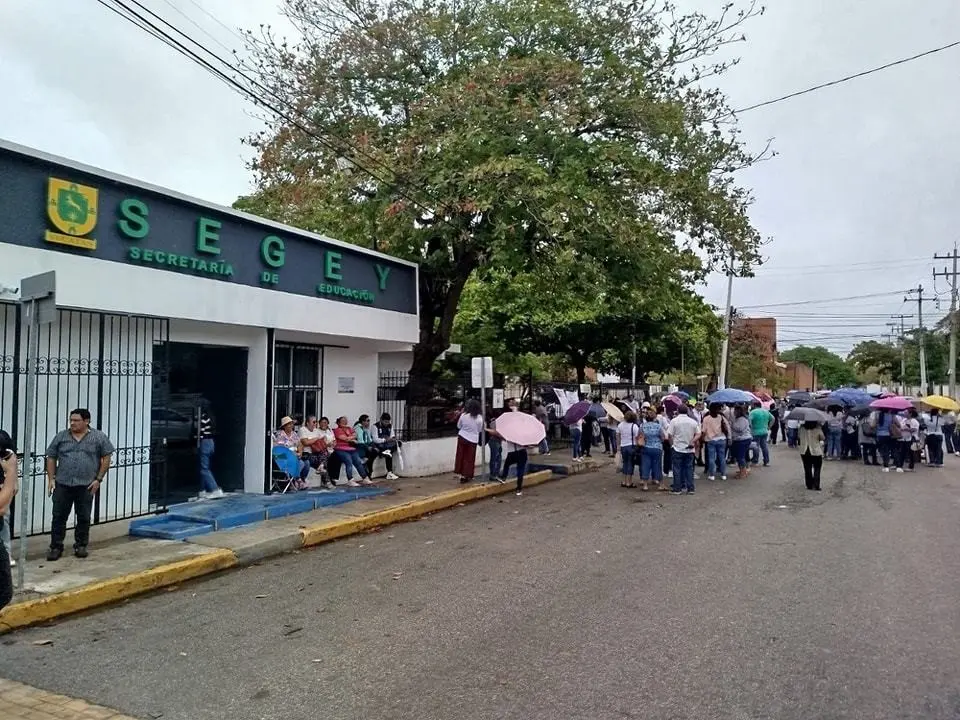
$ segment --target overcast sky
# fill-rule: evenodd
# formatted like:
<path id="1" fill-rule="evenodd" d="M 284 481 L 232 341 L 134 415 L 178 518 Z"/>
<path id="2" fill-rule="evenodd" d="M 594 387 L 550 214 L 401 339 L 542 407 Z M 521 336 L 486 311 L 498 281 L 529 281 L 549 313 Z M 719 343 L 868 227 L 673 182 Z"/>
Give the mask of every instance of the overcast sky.
<path id="1" fill-rule="evenodd" d="M 916 313 L 916 303 L 906 307 L 899 291 L 919 285 L 932 292 L 932 254 L 951 250 L 956 237 L 960 167 L 960 102 L 957 90 L 960 47 L 855 81 L 741 115 L 744 137 L 759 149 L 771 137 L 778 156 L 743 173 L 741 181 L 755 191 L 754 223 L 770 241 L 764 254 L 769 259 L 756 278 L 735 280 L 733 302 L 748 315 L 779 315 L 780 348 L 818 343 L 843 352 L 862 338 L 879 339 L 892 313 Z M 0 78 L 3 88 L 0 137 L 224 204 L 251 189 L 244 161 L 250 155 L 239 139 L 258 127 L 243 100 L 202 70 L 90 0 L 3 0 L 0 4 Z M 960 39 L 960 4 L 955 0 L 925 0 L 906 10 L 902 0 L 769 0 L 767 14 L 748 25 L 748 41 L 737 48 L 743 62 L 720 82 L 735 107 L 740 108 Z M 240 47 L 232 29 L 282 23 L 271 0 L 145 0 L 145 4 L 198 37 L 205 37 L 191 21 L 226 47 Z M 718 276 L 703 290 L 708 301 L 722 306 L 727 282 Z M 768 307 L 775 304 L 881 293 L 889 295 L 852 301 Z M 924 307 L 925 323 L 942 315 L 950 299 L 941 278 L 942 310 L 931 303 Z M 685 0 L 683 4 L 715 9 L 719 0 Z"/>

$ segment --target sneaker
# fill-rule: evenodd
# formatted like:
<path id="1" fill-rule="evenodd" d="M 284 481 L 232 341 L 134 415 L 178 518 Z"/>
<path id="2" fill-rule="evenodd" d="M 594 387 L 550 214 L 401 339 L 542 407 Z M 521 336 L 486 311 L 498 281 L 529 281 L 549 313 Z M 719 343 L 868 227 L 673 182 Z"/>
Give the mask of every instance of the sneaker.
<path id="1" fill-rule="evenodd" d="M 399 476 L 392 472 L 388 472 L 386 476 L 386 480 L 393 481 L 398 480 Z"/>
<path id="2" fill-rule="evenodd" d="M 496 480 L 499 484 L 505 484 L 506 482 L 506 477 L 497 477 Z"/>
<path id="3" fill-rule="evenodd" d="M 225 495 L 224 491 L 218 487 L 217 489 L 208 493 L 207 496 L 210 499 L 214 499 L 223 498 Z"/>
<path id="4" fill-rule="evenodd" d="M 710 477 L 709 475 L 707 479 L 710 481 L 715 481 L 715 476 L 711 475 Z"/>
<path id="5" fill-rule="evenodd" d="M 726 481 L 728 479 L 726 475 L 724 475 L 720 477 L 722 481 Z"/>
<path id="6" fill-rule="evenodd" d="M 904 473 L 904 469 L 902 468 L 896 468 L 896 472 L 899 473 Z"/>
<path id="7" fill-rule="evenodd" d="M 695 494 L 695 490 L 691 490 L 693 489 L 687 491 L 688 496 L 689 495 L 693 495 Z"/>
<path id="8" fill-rule="evenodd" d="M 673 478 L 673 474 L 672 471 L 670 471 L 666 473 L 666 477 L 671 479 Z"/>
<path id="9" fill-rule="evenodd" d="M 79 545 L 74 548 L 74 555 L 78 558 L 84 558 L 88 557 L 88 551 L 86 545 Z"/>
<path id="10" fill-rule="evenodd" d="M 392 451 L 388 449 L 381 452 L 381 454 L 385 457 L 392 457 Z"/>
<path id="11" fill-rule="evenodd" d="M 681 491 L 677 490 L 671 490 L 671 494 L 674 495 L 681 495 L 682 493 Z"/>
<path id="12" fill-rule="evenodd" d="M 888 473 L 890 472 L 890 468 L 888 467 L 883 467 L 881 472 Z"/>
<path id="13" fill-rule="evenodd" d="M 363 478 L 358 482 L 362 486 L 371 486 L 375 484 L 368 478 Z"/>
<path id="14" fill-rule="evenodd" d="M 46 556 L 46 560 L 51 562 L 59 560 L 62 556 L 63 552 L 63 547 L 50 547 Z"/>
<path id="15" fill-rule="evenodd" d="M 515 495 L 519 497 L 523 495 L 522 491 L 517 491 Z"/>
<path id="16" fill-rule="evenodd" d="M 349 479 L 346 484 L 349 487 L 359 487 L 360 483 L 352 479 Z"/>
<path id="17" fill-rule="evenodd" d="M 11 557 L 10 560 L 10 567 L 15 567 L 18 565 L 17 564 L 16 560 Z"/>

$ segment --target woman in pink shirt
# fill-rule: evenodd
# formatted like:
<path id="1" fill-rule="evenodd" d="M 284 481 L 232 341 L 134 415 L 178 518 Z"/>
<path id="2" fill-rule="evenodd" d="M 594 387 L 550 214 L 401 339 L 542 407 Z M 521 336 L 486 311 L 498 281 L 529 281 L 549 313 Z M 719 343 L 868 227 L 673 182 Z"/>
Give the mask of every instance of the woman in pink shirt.
<path id="1" fill-rule="evenodd" d="M 727 444 L 730 432 L 726 419 L 720 411 L 722 406 L 717 403 L 712 403 L 702 422 L 702 435 L 706 450 L 706 460 L 708 480 L 715 481 L 718 470 L 722 480 L 726 480 L 726 466 Z"/>
<path id="2" fill-rule="evenodd" d="M 348 486 L 369 485 L 373 484 L 368 475 L 367 469 L 357 448 L 357 436 L 355 431 L 349 424 L 347 416 L 341 416 L 336 421 L 337 425 L 334 429 L 334 453 L 341 462 L 346 472 Z M 353 480 L 353 472 L 355 468 L 359 474 L 361 479 L 359 483 Z"/>

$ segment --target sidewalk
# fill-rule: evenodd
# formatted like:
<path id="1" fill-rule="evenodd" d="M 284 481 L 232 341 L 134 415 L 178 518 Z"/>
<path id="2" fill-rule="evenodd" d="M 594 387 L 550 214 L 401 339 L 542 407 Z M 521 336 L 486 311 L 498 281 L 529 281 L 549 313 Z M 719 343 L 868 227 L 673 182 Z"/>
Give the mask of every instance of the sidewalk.
<path id="1" fill-rule="evenodd" d="M 272 556 L 323 543 L 495 495 L 511 492 L 515 487 L 514 479 L 504 484 L 489 482 L 458 485 L 451 474 L 405 479 L 389 484 L 395 492 L 326 508 L 192 537 L 182 541 L 124 537 L 91 546 L 90 557 L 81 561 L 68 554 L 55 563 L 46 562 L 41 554 L 27 560 L 25 589 L 16 595 L 12 604 L 0 612 L 0 633 L 98 607 L 140 594 L 238 566 L 247 565 Z M 590 471 L 610 461 L 602 457 L 579 466 L 565 458 L 533 456 L 534 471 L 525 477 L 525 488 L 573 474 Z"/>
<path id="2" fill-rule="evenodd" d="M 11 720 L 135 720 L 109 708 L 93 705 L 81 700 L 40 690 L 27 685 L 0 678 L 0 707 L 3 707 L 3 718 Z"/>

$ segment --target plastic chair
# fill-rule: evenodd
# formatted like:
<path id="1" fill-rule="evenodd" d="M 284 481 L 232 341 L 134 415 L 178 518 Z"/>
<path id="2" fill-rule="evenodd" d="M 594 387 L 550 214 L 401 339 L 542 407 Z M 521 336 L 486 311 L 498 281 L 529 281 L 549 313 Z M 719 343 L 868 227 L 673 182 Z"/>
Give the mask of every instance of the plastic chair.
<path id="1" fill-rule="evenodd" d="M 286 493 L 300 476 L 300 462 L 296 455 L 290 448 L 275 446 L 272 450 L 271 492 Z"/>

